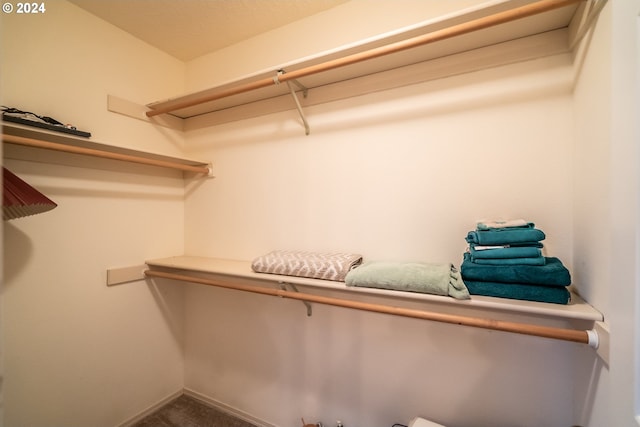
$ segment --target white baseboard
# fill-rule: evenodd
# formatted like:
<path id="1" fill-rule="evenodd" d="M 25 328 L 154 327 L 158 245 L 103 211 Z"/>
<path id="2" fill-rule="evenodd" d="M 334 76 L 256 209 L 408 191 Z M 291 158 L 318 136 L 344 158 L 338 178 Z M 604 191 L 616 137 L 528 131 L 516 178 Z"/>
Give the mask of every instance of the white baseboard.
<path id="1" fill-rule="evenodd" d="M 204 395 L 195 391 L 184 388 L 184 394 L 200 401 L 209 406 L 255 425 L 259 427 L 279 427 L 275 425 L 259 419 L 247 413 Z"/>
<path id="2" fill-rule="evenodd" d="M 183 388 L 171 394 L 152 405 L 141 412 L 122 423 L 116 427 L 128 427 L 133 425 L 152 413 L 159 409 L 163 406 L 172 401 L 185 394 Z"/>

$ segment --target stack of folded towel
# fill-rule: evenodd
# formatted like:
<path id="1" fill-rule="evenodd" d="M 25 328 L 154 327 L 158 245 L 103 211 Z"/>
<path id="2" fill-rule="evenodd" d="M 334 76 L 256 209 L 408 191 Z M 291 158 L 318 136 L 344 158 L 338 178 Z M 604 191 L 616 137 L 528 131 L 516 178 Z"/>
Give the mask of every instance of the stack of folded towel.
<path id="1" fill-rule="evenodd" d="M 569 272 L 558 258 L 543 256 L 542 251 L 545 234 L 532 223 L 524 220 L 511 220 L 507 221 L 479 221 L 475 230 L 469 232 L 466 238 L 470 249 L 465 253 L 461 269 L 462 278 L 470 294 L 563 304 L 567 304 L 570 298 L 570 294 L 566 287 L 572 283 Z"/>

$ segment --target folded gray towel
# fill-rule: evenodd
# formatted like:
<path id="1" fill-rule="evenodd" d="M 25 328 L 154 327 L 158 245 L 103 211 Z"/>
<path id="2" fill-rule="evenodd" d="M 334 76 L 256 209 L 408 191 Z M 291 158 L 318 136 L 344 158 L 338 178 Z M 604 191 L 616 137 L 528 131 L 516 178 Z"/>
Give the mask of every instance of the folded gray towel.
<path id="1" fill-rule="evenodd" d="M 347 286 L 369 287 L 403 291 L 418 292 L 452 297 L 458 299 L 470 299 L 469 293 L 458 270 L 451 264 L 441 263 L 407 263 L 385 262 L 371 262 L 362 265 L 350 271 L 347 275 L 345 281 Z"/>
<path id="2" fill-rule="evenodd" d="M 347 274 L 350 270 L 362 262 L 362 256 L 357 254 L 343 253 L 319 253 L 299 251 L 286 251 L 276 250 L 254 259 L 252 263 L 252 269 L 256 272 L 322 279 L 336 281 L 344 281 Z"/>

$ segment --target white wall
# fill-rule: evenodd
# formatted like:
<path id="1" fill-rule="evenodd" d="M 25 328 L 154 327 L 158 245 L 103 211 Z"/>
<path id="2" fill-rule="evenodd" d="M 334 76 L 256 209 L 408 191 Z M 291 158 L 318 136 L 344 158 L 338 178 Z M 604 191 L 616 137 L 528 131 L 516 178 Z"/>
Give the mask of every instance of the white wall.
<path id="1" fill-rule="evenodd" d="M 537 223 L 547 234 L 547 251 L 572 266 L 572 183 L 573 111 L 570 91 L 571 63 L 569 56 L 557 56 L 312 107 L 305 110 L 312 131 L 307 137 L 294 110 L 187 133 L 190 156 L 215 160 L 217 177 L 188 192 L 186 203 L 186 254 L 249 260 L 272 249 L 361 252 L 367 259 L 449 261 L 459 265 L 465 245 L 464 237 L 480 217 L 525 217 Z M 188 312 L 185 322 L 185 386 L 280 426 L 296 425 L 302 415 L 307 421 L 343 419 L 345 425 L 383 427 L 421 415 L 452 426 L 550 426 L 573 425 L 573 364 L 581 349 L 574 345 L 358 313 L 343 309 L 314 306 L 314 315 L 308 319 L 299 303 L 190 286 L 186 296 Z M 257 39 L 237 47 L 239 68 L 263 40 Z M 189 81 L 188 86 L 199 86 L 200 80 Z M 190 76 L 198 76 L 191 62 Z M 229 71 L 235 62 L 225 62 Z"/>
<path id="2" fill-rule="evenodd" d="M 305 109 L 313 131 L 307 137 L 294 111 L 188 132 L 190 156 L 215 160 L 217 179 L 199 185 L 187 201 L 187 253 L 247 259 L 278 246 L 311 250 L 340 250 L 361 251 L 371 258 L 426 259 L 460 262 L 467 233 L 478 218 L 500 216 L 532 218 L 548 234 L 547 249 L 571 264 L 571 247 L 565 236 L 571 236 L 571 177 L 566 165 L 571 162 L 571 106 L 569 93 L 547 94 L 549 85 L 555 90 L 570 75 L 566 56 L 456 77 Z"/>
<path id="3" fill-rule="evenodd" d="M 638 303 L 640 279 L 639 265 L 640 211 L 638 206 L 640 194 L 640 153 L 639 149 L 640 131 L 638 116 L 640 109 L 640 67 L 638 63 L 640 56 L 639 25 L 640 1 L 628 0 L 624 2 L 612 2 L 611 8 L 612 20 L 612 68 L 611 77 L 612 85 L 611 134 L 611 217 L 612 265 L 609 273 L 611 312 L 609 317 L 613 335 L 611 371 L 612 383 L 611 402 L 623 401 L 610 418 L 613 424 L 636 426 L 640 421 L 637 416 L 640 412 L 640 386 L 638 364 L 639 329 L 637 324 L 639 312 Z M 631 416 L 636 416 L 635 424 L 631 420 Z"/>
<path id="4" fill-rule="evenodd" d="M 119 163 L 64 156 L 69 165 L 5 159 L 5 165 L 60 205 L 50 213 L 4 222 L 3 335 L 4 370 L 3 389 L 4 426 L 114 426 L 183 388 L 182 320 L 183 316 L 183 293 L 174 286 L 141 282 L 106 288 L 106 268 L 141 264 L 145 259 L 183 252 L 183 208 L 184 186 L 181 174 Z M 182 136 L 106 111 L 107 93 L 142 103 L 183 90 L 184 64 L 156 50 L 70 4 L 60 0 L 47 2 L 45 15 L 2 15 L 2 104 L 49 115 L 92 132 L 96 141 L 173 154 L 181 152 Z"/>
<path id="5" fill-rule="evenodd" d="M 586 298 L 603 312 L 611 333 L 610 370 L 597 358 L 587 357 L 579 362 L 587 376 L 577 376 L 576 395 L 585 397 L 575 403 L 582 425 L 591 426 L 611 425 L 622 426 L 636 426 L 634 418 L 638 411 L 637 327 L 638 245 L 638 172 L 640 161 L 637 116 L 640 88 L 638 80 L 638 16 L 640 12 L 640 2 L 633 0 L 609 2 L 601 14 L 594 32 L 584 42 L 588 49 L 577 56 L 575 100 L 575 170 L 574 261 L 577 279 Z"/>
<path id="6" fill-rule="evenodd" d="M 579 283 L 582 294 L 603 313 L 608 323 L 612 305 L 609 278 L 613 262 L 611 256 L 613 240 L 608 238 L 611 225 L 611 169 L 614 165 L 611 160 L 611 143 L 610 132 L 612 120 L 610 112 L 612 107 L 611 90 L 611 8 L 606 8 L 600 16 L 593 33 L 586 37 L 575 56 L 576 88 L 574 94 L 575 126 L 574 153 L 574 244 L 574 280 Z M 581 426 L 618 425 L 607 421 L 611 418 L 609 397 L 611 392 L 609 371 L 604 363 L 590 352 L 585 352 L 582 358 L 576 360 L 576 395 L 575 410 Z"/>
<path id="7" fill-rule="evenodd" d="M 264 70 L 270 71 L 287 63 L 305 57 L 314 56 L 337 47 L 355 43 L 422 22 L 460 11 L 464 9 L 476 7 L 485 0 L 449 0 L 445 2 L 437 0 L 397 0 L 392 3 L 385 0 L 352 0 L 344 4 L 236 44 L 200 57 L 187 63 L 186 83 L 188 92 L 202 90 L 229 81 Z"/>

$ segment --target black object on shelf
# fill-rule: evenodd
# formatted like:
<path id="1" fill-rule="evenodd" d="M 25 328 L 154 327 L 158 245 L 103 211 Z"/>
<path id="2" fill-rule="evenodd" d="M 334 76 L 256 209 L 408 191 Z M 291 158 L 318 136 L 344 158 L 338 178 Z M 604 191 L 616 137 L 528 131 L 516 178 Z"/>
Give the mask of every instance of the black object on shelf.
<path id="1" fill-rule="evenodd" d="M 24 125 L 36 127 L 49 130 L 88 138 L 91 137 L 91 133 L 89 132 L 79 130 L 70 125 L 65 125 L 50 117 L 41 116 L 28 112 L 8 107 L 3 107 L 2 117 L 4 121 L 12 122 Z"/>

